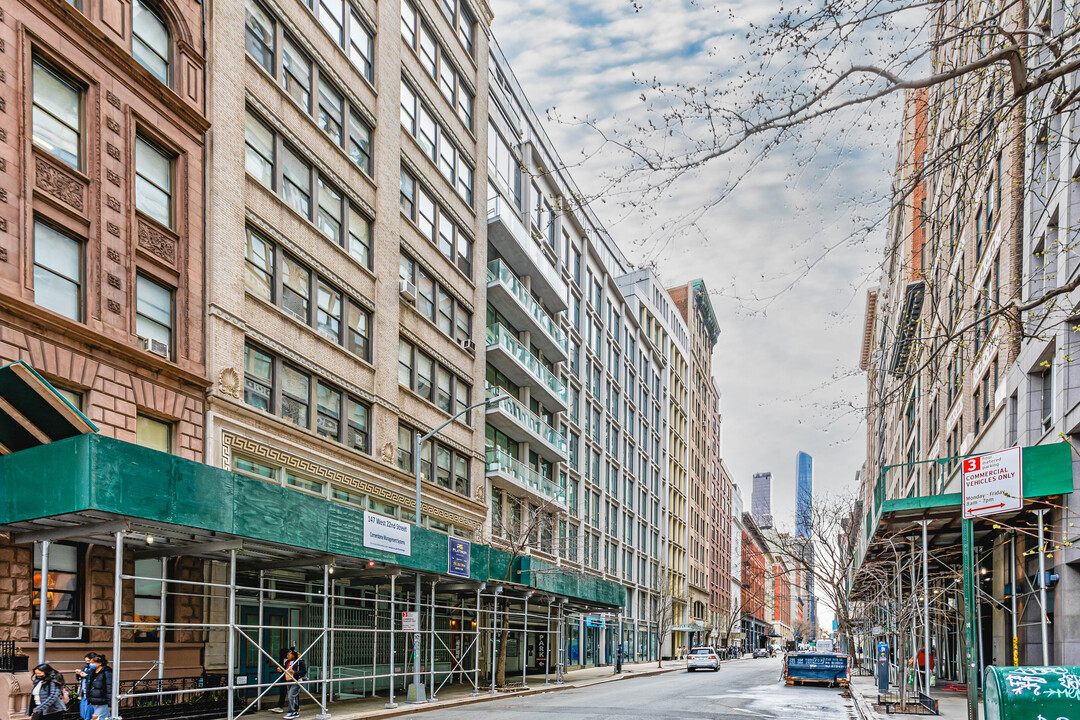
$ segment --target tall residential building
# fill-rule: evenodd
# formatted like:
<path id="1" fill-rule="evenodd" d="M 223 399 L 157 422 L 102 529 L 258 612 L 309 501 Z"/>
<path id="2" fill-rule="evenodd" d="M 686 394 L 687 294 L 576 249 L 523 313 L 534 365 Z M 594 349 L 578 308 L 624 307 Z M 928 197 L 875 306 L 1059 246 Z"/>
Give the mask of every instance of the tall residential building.
<path id="1" fill-rule="evenodd" d="M 660 279 L 652 269 L 637 269 L 618 279 L 619 287 L 636 314 L 651 346 L 660 358 L 659 384 L 654 395 L 662 399 L 659 407 L 654 407 L 654 425 L 660 432 L 660 508 L 654 508 L 662 534 L 658 553 L 654 560 L 657 575 L 650 576 L 657 591 L 671 598 L 673 622 L 671 630 L 663 641 L 662 656 L 674 656 L 678 647 L 691 644 L 689 633 L 698 631 L 700 626 L 689 623 L 688 557 L 686 550 L 688 542 L 686 488 L 686 470 L 688 459 L 686 407 L 685 360 L 689 334 L 686 324 Z"/>
<path id="2" fill-rule="evenodd" d="M 813 516 L 813 458 L 807 452 L 799 451 L 796 457 L 796 504 L 795 533 L 796 537 L 807 538 L 811 536 L 811 528 Z"/>
<path id="3" fill-rule="evenodd" d="M 203 460 L 206 377 L 204 361 L 205 243 L 203 190 L 206 120 L 204 96 L 204 6 L 196 0 L 110 2 L 106 0 L 11 0 L 0 8 L 0 295 L 0 367 L 20 360 L 27 364 L 7 368 L 0 383 L 4 459 L 14 459 L 56 439 L 58 428 L 138 445 L 172 455 L 171 460 Z M 0 637 L 33 656 L 40 636 L 55 639 L 47 659 L 64 669 L 89 650 L 111 653 L 114 583 L 109 543 L 69 529 L 70 520 L 48 520 L 45 534 L 30 534 L 8 527 L 0 536 L 0 564 L 5 578 L 0 588 Z M 74 452 L 46 449 L 44 455 L 57 464 L 49 471 L 37 470 L 29 487 L 1 473 L 5 510 L 15 509 L 9 493 L 28 488 L 47 517 L 76 508 L 89 483 L 60 491 L 60 483 L 84 480 L 62 467 L 64 458 L 78 457 L 80 469 L 91 464 L 86 452 Z M 202 674 L 200 634 L 175 632 L 168 647 L 169 676 Z M 137 560 L 130 570 L 150 576 L 168 566 L 171 578 L 199 579 L 203 572 L 201 559 Z M 119 644 L 136 665 L 156 659 L 158 631 L 125 630 Z M 202 597 L 175 598 L 175 612 L 202 614 Z M 137 482 L 125 472 L 132 456 L 113 458 L 112 474 Z M 139 607 L 150 623 L 161 618 L 156 600 L 153 609 Z M 51 383 L 63 400 L 58 399 L 29 368 Z M 132 622 L 132 605 L 123 606 L 120 618 Z M 44 540 L 48 540 L 48 570 L 42 571 Z M 39 628 L 44 595 L 48 627 Z M 30 410 L 38 402 L 43 417 Z"/>
<path id="4" fill-rule="evenodd" d="M 724 629 L 730 629 L 725 645 L 745 647 L 742 618 L 745 610 L 742 589 L 742 545 L 744 530 L 743 520 L 744 508 L 742 494 L 738 485 L 732 481 L 730 514 L 731 518 L 730 533 L 730 603 L 730 608 L 724 619 Z"/>
<path id="5" fill-rule="evenodd" d="M 688 541 L 689 567 L 688 580 L 691 623 L 704 627 L 709 618 L 709 553 L 710 537 L 709 524 L 710 480 L 719 481 L 719 475 L 710 471 L 710 443 L 712 376 L 712 353 L 721 331 L 703 280 L 693 280 L 687 284 L 667 289 L 690 331 L 690 350 L 688 364 L 689 425 L 687 439 L 689 451 L 688 468 Z M 694 633 L 690 644 L 703 641 L 704 635 L 703 631 Z"/>
<path id="6" fill-rule="evenodd" d="M 487 438 L 493 514 L 533 476 L 541 488 L 553 484 L 567 496 L 551 535 L 559 539 L 546 555 L 585 573 L 617 581 L 627 589 L 619 637 L 616 617 L 602 628 L 577 616 L 568 625 L 567 644 L 578 665 L 611 662 L 620 643 L 629 659 L 671 654 L 656 636 L 655 625 L 666 547 L 663 515 L 667 450 L 664 437 L 670 365 L 665 341 L 654 342 L 637 300 L 626 296 L 624 276 L 631 270 L 628 262 L 592 211 L 573 202 L 582 195 L 564 167 L 500 50 L 493 44 L 489 73 L 488 188 L 488 385 L 500 385 L 523 404 L 514 414 L 553 428 L 558 423 L 560 438 L 566 442 L 565 460 L 553 463 L 535 452 L 536 443 L 507 436 L 507 424 L 489 411 Z M 555 397 L 525 389 L 510 373 L 522 360 L 536 366 L 565 388 Z M 564 348 L 555 348 L 535 330 L 536 323 L 557 326 L 566 339 Z"/>
<path id="7" fill-rule="evenodd" d="M 753 474 L 753 480 L 751 500 L 751 513 L 760 527 L 765 528 L 771 528 L 773 523 L 772 512 L 772 472 L 762 472 Z"/>

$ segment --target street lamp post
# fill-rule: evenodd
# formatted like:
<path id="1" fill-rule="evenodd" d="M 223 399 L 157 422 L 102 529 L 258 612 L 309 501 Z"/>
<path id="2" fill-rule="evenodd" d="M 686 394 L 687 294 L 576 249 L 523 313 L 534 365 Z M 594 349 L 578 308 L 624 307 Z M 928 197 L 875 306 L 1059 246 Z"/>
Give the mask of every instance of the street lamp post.
<path id="1" fill-rule="evenodd" d="M 503 394 L 499 393 L 480 402 L 469 405 L 429 432 L 423 435 L 416 432 L 413 449 L 413 458 L 415 489 L 415 517 L 414 524 L 417 528 L 422 526 L 421 509 L 422 483 L 420 454 L 423 443 L 435 436 L 441 430 L 472 410 L 481 407 L 485 407 L 504 398 Z M 414 703 L 426 702 L 425 687 L 420 678 L 420 657 L 421 635 L 418 624 L 421 610 L 421 574 L 417 572 L 415 582 L 414 609 L 417 623 L 413 638 L 413 680 L 408 692 L 408 701 Z"/>

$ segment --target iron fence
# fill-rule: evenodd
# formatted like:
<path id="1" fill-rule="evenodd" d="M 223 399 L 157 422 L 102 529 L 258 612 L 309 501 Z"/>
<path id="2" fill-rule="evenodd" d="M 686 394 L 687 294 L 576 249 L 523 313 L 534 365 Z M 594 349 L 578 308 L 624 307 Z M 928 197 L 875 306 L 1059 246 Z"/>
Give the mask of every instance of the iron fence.
<path id="1" fill-rule="evenodd" d="M 223 717 L 227 712 L 228 680 L 225 674 L 207 674 L 200 676 L 159 679 L 121 680 L 120 685 L 120 695 L 131 694 L 135 695 L 120 702 L 121 713 L 125 720 L 210 720 Z M 80 700 L 80 680 L 71 672 L 72 679 L 67 684 L 71 700 L 60 720 L 80 720 L 79 710 Z M 175 692 L 171 695 L 161 695 L 162 692 Z"/>

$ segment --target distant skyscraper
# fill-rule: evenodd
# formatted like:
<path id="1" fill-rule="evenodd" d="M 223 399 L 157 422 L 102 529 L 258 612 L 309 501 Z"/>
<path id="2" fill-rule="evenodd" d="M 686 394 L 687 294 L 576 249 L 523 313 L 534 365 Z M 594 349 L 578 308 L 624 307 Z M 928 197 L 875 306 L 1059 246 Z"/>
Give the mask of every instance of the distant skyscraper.
<path id="1" fill-rule="evenodd" d="M 800 451 L 797 455 L 796 482 L 796 520 L 795 524 L 797 537 L 810 537 L 811 531 L 813 496 L 813 458 L 805 452 Z"/>
<path id="2" fill-rule="evenodd" d="M 772 472 L 754 473 L 751 503 L 751 513 L 759 527 L 766 529 L 772 527 L 771 501 L 772 497 Z"/>

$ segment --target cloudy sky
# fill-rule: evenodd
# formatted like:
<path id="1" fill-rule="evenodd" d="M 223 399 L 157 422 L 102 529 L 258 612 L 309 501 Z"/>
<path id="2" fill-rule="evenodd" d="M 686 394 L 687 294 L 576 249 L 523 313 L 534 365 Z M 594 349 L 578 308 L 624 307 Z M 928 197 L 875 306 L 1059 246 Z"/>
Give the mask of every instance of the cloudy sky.
<path id="1" fill-rule="evenodd" d="M 674 285 L 701 276 L 710 289 L 722 330 L 713 363 L 723 398 L 725 459 L 748 505 L 751 474 L 771 470 L 774 478 L 773 511 L 780 525 L 793 526 L 795 454 L 803 449 L 815 457 L 815 491 L 837 490 L 852 484 L 864 457 L 865 431 L 859 417 L 866 386 L 858 364 L 866 288 L 876 280 L 883 230 L 863 242 L 844 242 L 860 217 L 881 214 L 895 164 L 895 106 L 866 123 L 857 115 L 822 123 L 756 167 L 733 192 L 691 227 L 661 241 L 657 227 L 707 205 L 752 161 L 752 153 L 707 166 L 660 202 L 650 204 L 651 218 L 626 211 L 614 197 L 592 204 L 632 262 L 655 261 L 664 280 Z M 656 78 L 664 83 L 721 83 L 740 71 L 748 23 L 761 21 L 773 4 L 750 1 L 723 5 L 675 0 L 492 0 L 494 33 L 563 159 L 585 194 L 597 192 L 622 166 L 626 158 L 602 146 L 596 133 L 568 118 L 594 117 L 606 130 L 627 129 L 651 119 L 634 78 Z M 825 247 L 840 246 L 814 265 Z"/>

